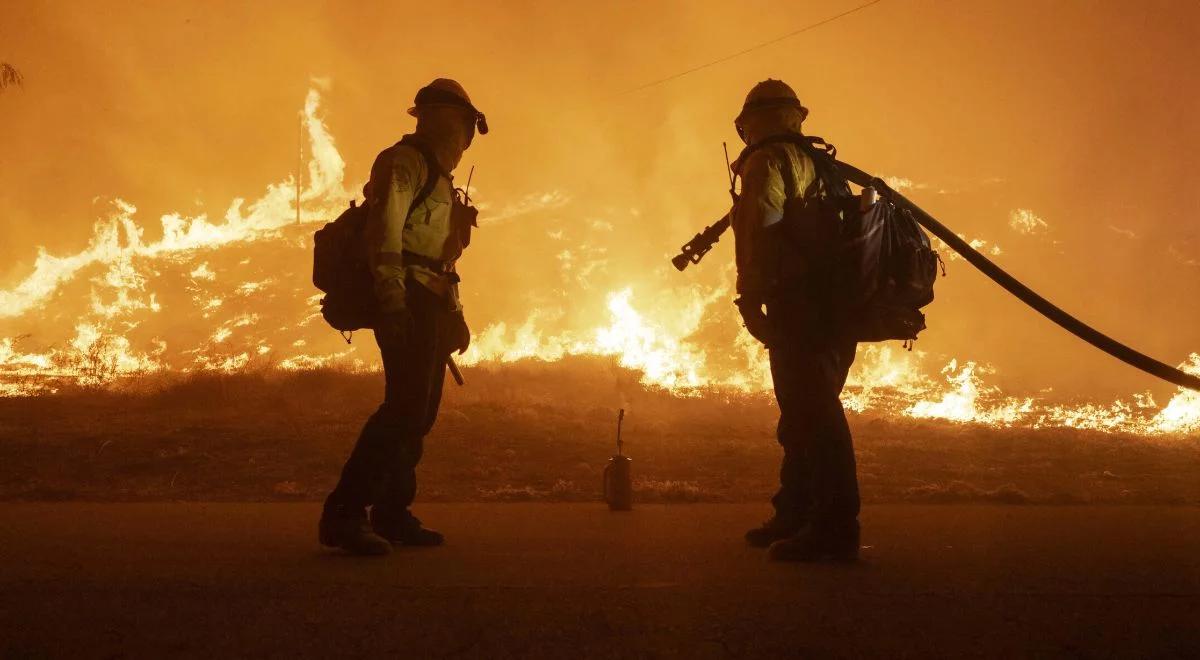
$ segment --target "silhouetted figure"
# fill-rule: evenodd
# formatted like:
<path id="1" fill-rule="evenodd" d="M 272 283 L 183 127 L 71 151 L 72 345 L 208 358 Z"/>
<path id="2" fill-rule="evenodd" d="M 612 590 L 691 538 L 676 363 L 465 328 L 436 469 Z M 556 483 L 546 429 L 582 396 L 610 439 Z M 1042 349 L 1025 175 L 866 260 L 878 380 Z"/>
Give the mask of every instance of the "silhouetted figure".
<path id="1" fill-rule="evenodd" d="M 459 298 L 455 263 L 469 242 L 476 215 L 464 191 L 455 191 L 451 174 L 476 133 L 488 132 L 482 113 L 474 107 L 463 87 L 453 80 L 439 78 L 419 91 L 409 114 L 417 117 L 416 131 L 377 156 L 366 188 L 368 211 L 366 246 L 379 313 L 373 330 L 381 352 L 386 384 L 384 402 L 366 423 L 334 490 L 327 498 L 320 524 L 320 542 L 358 554 L 387 554 L 391 544 L 430 546 L 443 543 L 443 535 L 424 526 L 409 510 L 416 494 L 416 467 L 423 453 L 423 440 L 436 420 L 448 357 L 452 351 L 465 351 L 471 341 Z"/>
<path id="2" fill-rule="evenodd" d="M 855 354 L 855 341 L 839 336 L 832 318 L 831 270 L 809 250 L 815 245 L 798 245 L 795 238 L 808 230 L 784 232 L 789 224 L 812 222 L 812 218 L 797 210 L 823 193 L 811 157 L 795 143 L 778 138 L 798 134 L 808 113 L 789 86 L 775 79 L 758 83 L 749 93 L 735 124 L 747 147 L 732 166 L 743 182 L 730 217 L 735 237 L 738 307 L 748 331 L 768 348 L 775 393 L 781 413 L 776 435 L 784 450 L 779 489 L 772 501 L 775 511 L 769 520 L 746 534 L 747 542 L 756 547 L 770 546 L 771 558 L 787 560 L 849 559 L 857 558 L 859 498 L 851 435 L 839 397 Z"/>

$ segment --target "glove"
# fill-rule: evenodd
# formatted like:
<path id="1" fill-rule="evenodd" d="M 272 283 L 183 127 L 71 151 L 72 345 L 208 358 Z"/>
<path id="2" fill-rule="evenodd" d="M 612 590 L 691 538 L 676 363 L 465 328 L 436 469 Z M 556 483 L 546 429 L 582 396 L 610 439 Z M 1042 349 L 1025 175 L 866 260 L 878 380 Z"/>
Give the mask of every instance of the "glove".
<path id="1" fill-rule="evenodd" d="M 460 310 L 451 314 L 450 325 L 447 332 L 448 340 L 448 347 L 451 352 L 457 351 L 460 354 L 464 353 L 470 345 L 471 339 L 470 331 L 465 319 L 463 312 Z"/>
<path id="2" fill-rule="evenodd" d="M 404 344 L 409 340 L 414 331 L 415 321 L 410 311 L 405 306 L 400 308 L 383 312 L 374 329 L 377 337 L 381 342 L 387 342 L 393 344 Z"/>
<path id="3" fill-rule="evenodd" d="M 776 338 L 774 328 L 764 311 L 762 302 L 752 299 L 740 298 L 735 301 L 743 320 L 743 324 L 751 335 L 768 349 L 772 348 Z"/>

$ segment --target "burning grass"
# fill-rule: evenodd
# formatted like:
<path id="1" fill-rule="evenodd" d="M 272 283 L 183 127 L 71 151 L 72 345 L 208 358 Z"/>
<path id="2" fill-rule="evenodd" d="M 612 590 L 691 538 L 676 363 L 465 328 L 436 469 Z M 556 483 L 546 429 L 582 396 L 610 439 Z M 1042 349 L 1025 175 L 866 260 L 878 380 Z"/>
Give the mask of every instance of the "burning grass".
<path id="1" fill-rule="evenodd" d="M 321 498 L 331 486 L 362 422 L 378 402 L 382 387 L 381 375 L 324 369 L 294 372 L 263 368 L 233 374 L 151 375 L 124 383 L 120 388 L 65 389 L 52 396 L 0 399 L 0 498 L 35 500 L 300 500 Z M 530 361 L 466 368 L 467 388 L 448 386 L 440 420 L 428 442 L 421 474 L 422 501 L 596 500 L 603 468 L 612 451 L 616 409 L 627 409 L 625 432 L 640 501 L 689 502 L 767 500 L 774 486 L 779 450 L 772 437 L 776 411 L 769 396 L 721 390 L 684 397 L 641 384 L 641 373 L 620 367 L 614 359 L 575 357 L 552 363 Z M 1102 502 L 1200 504 L 1198 436 L 1146 437 L 1062 428 L 1032 430 L 863 414 L 852 414 L 864 500 L 895 501 L 1026 503 Z"/>
<path id="2" fill-rule="evenodd" d="M 322 223 L 339 215 L 362 185 L 345 180 L 345 163 L 319 113 L 320 92 L 314 87 L 306 97 L 303 116 L 311 154 L 306 176 L 280 178 L 256 198 L 232 199 L 222 219 L 172 213 L 160 216 L 157 227 L 139 217 L 134 204 L 114 198 L 82 250 L 56 255 L 41 251 L 23 277 L 0 290 L 0 397 L 36 397 L 61 391 L 55 402 L 79 399 L 79 387 L 117 389 L 127 396 L 173 397 L 231 379 L 217 375 L 178 378 L 174 373 L 216 372 L 286 390 L 289 376 L 264 372 L 315 370 L 316 387 L 328 387 L 330 366 L 363 371 L 379 361 L 370 339 L 347 346 L 322 320 L 317 310 L 322 294 L 310 286 L 311 234 Z M 657 267 L 609 268 L 609 258 L 626 248 L 612 243 L 609 216 L 590 222 L 604 239 L 551 232 L 556 258 L 527 260 L 514 269 L 506 246 L 532 239 L 530 234 L 504 234 L 501 221 L 520 215 L 528 227 L 590 217 L 592 205 L 568 205 L 571 196 L 556 190 L 484 213 L 480 221 L 501 229 L 463 264 L 493 264 L 479 283 L 502 294 L 469 302 L 475 337 L 460 363 L 480 369 L 498 368 L 532 381 L 545 400 L 530 399 L 512 413 L 518 426 L 564 402 L 566 386 L 583 385 L 585 397 L 570 404 L 577 410 L 641 399 L 655 409 L 681 411 L 674 429 L 692 435 L 708 420 L 720 427 L 730 406 L 710 406 L 716 400 L 763 401 L 770 379 L 765 351 L 741 327 L 732 299 L 732 263 L 706 280 L 680 279 L 655 257 Z M 1170 437 L 1200 432 L 1200 393 L 1180 390 L 1156 401 L 1150 392 L 1132 393 L 1113 401 L 1061 401 L 1042 384 L 1031 391 L 1004 392 L 989 381 L 993 367 L 962 357 L 903 350 L 894 344 L 862 344 L 850 376 L 846 405 L 863 416 L 901 417 L 1033 429 L 1056 427 Z M 510 378 L 484 376 L 450 403 L 469 410 L 485 401 L 510 402 Z M 596 365 L 589 376 L 578 376 L 574 367 L 547 368 L 547 377 L 513 364 L 533 359 L 551 362 L 566 358 Z M 699 406 L 654 403 L 667 396 L 659 387 L 706 402 Z M 1182 369 L 1200 374 L 1200 352 L 1176 357 Z M 1020 226 L 1036 226 L 1036 219 L 1022 218 Z M 250 401 L 261 396 L 246 384 Z M 759 438 L 758 430 L 736 437 Z"/>

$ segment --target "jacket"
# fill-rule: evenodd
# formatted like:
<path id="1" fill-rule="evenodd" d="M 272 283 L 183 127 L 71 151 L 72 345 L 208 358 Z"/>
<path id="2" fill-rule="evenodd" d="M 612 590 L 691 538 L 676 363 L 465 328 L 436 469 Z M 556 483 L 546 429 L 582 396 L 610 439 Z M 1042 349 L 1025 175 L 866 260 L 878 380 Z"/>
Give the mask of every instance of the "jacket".
<path id="1" fill-rule="evenodd" d="M 368 216 L 366 234 L 367 261 L 372 274 L 375 295 L 381 311 L 386 313 L 404 307 L 408 277 L 447 300 L 452 311 L 461 309 L 454 263 L 461 255 L 465 245 L 452 220 L 455 196 L 452 176 L 438 168 L 431 172 L 426 160 L 409 135 L 399 143 L 381 152 L 374 162 L 367 190 Z M 427 196 L 416 207 L 411 206 L 431 176 L 437 177 Z M 443 267 L 436 267 L 436 262 L 441 262 Z"/>

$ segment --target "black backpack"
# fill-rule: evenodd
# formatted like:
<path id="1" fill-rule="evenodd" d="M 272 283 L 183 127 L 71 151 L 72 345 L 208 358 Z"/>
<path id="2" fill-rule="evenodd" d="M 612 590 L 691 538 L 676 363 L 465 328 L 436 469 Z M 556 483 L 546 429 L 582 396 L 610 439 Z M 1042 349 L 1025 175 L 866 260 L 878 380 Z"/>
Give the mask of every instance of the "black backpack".
<path id="1" fill-rule="evenodd" d="M 322 316 L 335 329 L 344 333 L 375 326 L 378 304 L 374 292 L 374 280 L 368 264 L 365 234 L 368 222 L 368 207 L 366 203 L 360 206 L 352 200 L 348 209 L 314 233 L 313 284 L 325 294 L 320 303 Z M 440 170 L 431 152 L 423 144 L 409 136 L 381 154 L 376 160 L 387 158 L 386 163 L 390 166 L 391 151 L 400 145 L 412 146 L 420 152 L 425 160 L 429 175 L 410 205 L 409 214 L 427 198 L 438 181 Z"/>
<path id="2" fill-rule="evenodd" d="M 899 211 L 886 197 L 887 187 L 879 181 L 877 190 L 885 196 L 864 212 L 860 207 L 860 196 L 854 195 L 836 163 L 836 148 L 818 137 L 788 135 L 769 138 L 755 147 L 779 141 L 794 144 L 811 158 L 816 176 L 807 190 L 790 200 L 784 215 L 790 225 L 784 234 L 801 253 L 809 255 L 817 265 L 812 274 L 828 291 L 831 320 L 840 335 L 861 342 L 903 340 L 909 345 L 926 326 L 921 308 L 933 301 L 933 288 L 940 260 L 925 232 L 908 211 Z"/>
<path id="3" fill-rule="evenodd" d="M 865 212 L 848 214 L 843 220 L 841 249 L 834 276 L 838 314 L 847 334 L 860 341 L 904 340 L 909 346 L 926 327 L 925 316 L 920 309 L 932 302 L 940 257 L 932 250 L 929 238 L 907 210 L 898 210 L 890 201 L 882 198 Z"/>

